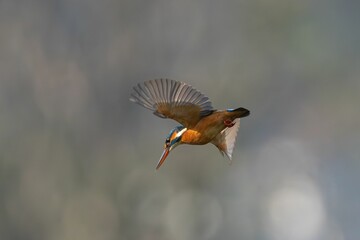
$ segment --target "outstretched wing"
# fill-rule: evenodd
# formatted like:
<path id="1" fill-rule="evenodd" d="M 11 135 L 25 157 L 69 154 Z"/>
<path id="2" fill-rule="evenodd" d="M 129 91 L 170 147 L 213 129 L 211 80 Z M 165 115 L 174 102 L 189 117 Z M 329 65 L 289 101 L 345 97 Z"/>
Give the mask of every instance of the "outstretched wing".
<path id="1" fill-rule="evenodd" d="M 240 125 L 240 118 L 238 118 L 233 121 L 235 123 L 234 126 L 230 127 L 231 128 L 226 128 L 221 132 L 213 139 L 211 143 L 213 143 L 220 151 L 223 155 L 225 154 L 229 159 L 231 162 L 232 158 L 232 153 L 234 148 L 237 135 Z"/>
<path id="2" fill-rule="evenodd" d="M 142 106 L 151 110 L 158 116 L 162 118 L 172 118 L 188 128 L 194 127 L 199 120 L 204 116 L 211 114 L 214 110 L 208 97 L 207 97 L 189 85 L 184 83 L 168 79 L 157 79 L 153 80 L 147 81 L 134 87 L 130 100 L 137 103 Z"/>

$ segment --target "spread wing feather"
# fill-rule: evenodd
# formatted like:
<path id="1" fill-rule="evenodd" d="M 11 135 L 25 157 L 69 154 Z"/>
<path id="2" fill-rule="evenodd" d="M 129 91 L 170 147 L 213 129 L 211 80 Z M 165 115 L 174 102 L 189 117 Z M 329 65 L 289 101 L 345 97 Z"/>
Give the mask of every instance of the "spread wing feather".
<path id="1" fill-rule="evenodd" d="M 232 155 L 236 140 L 237 135 L 240 125 L 240 119 L 238 118 L 233 121 L 235 125 L 229 128 L 226 128 L 215 137 L 212 141 L 212 142 L 220 151 L 223 156 L 224 154 L 228 157 L 231 162 L 232 159 Z"/>
<path id="2" fill-rule="evenodd" d="M 208 97 L 207 97 L 189 85 L 184 83 L 168 79 L 156 79 L 154 80 L 150 80 L 135 86 L 131 95 L 130 100 L 148 109 L 153 111 L 155 115 L 164 118 L 170 118 L 175 120 L 187 127 L 193 127 L 203 117 L 211 114 L 214 110 Z"/>

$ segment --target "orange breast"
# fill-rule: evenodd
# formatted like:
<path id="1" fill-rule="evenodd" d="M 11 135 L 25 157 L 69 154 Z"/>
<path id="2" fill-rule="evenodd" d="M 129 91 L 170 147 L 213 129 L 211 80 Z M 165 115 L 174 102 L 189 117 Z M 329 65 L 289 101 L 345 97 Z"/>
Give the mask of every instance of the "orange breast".
<path id="1" fill-rule="evenodd" d="M 224 112 L 215 112 L 213 114 L 203 118 L 198 123 L 193 129 L 189 129 L 182 135 L 182 139 L 180 140 L 184 143 L 189 144 L 194 144 L 199 145 L 206 144 L 213 140 L 224 128 L 225 130 L 224 120 L 229 117 L 224 114 Z"/>

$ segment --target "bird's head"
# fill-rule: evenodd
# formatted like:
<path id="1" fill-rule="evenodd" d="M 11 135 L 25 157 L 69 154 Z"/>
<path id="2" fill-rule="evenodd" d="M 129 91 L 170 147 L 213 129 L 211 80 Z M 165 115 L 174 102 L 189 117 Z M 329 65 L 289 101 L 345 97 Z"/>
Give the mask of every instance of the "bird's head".
<path id="1" fill-rule="evenodd" d="M 160 167 L 163 163 L 170 152 L 171 151 L 177 146 L 181 144 L 181 138 L 183 134 L 183 133 L 188 129 L 183 126 L 178 126 L 173 129 L 170 132 L 165 141 L 164 148 L 164 150 L 158 163 L 156 169 L 160 168 Z"/>

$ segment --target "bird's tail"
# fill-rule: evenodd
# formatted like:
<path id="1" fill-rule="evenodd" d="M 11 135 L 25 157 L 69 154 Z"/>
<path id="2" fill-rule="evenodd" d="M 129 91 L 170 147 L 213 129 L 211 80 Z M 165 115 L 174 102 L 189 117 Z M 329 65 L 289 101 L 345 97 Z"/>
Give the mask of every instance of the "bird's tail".
<path id="1" fill-rule="evenodd" d="M 233 109 L 227 109 L 227 112 L 234 113 L 236 114 L 236 118 L 242 118 L 250 115 L 250 111 L 244 108 L 240 107 L 241 108 Z"/>

